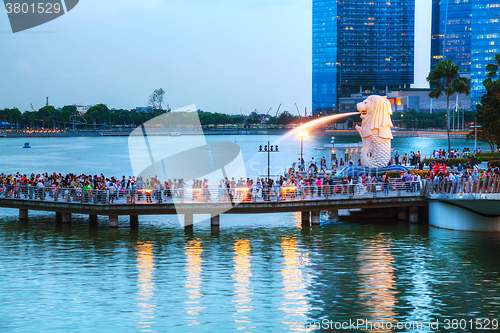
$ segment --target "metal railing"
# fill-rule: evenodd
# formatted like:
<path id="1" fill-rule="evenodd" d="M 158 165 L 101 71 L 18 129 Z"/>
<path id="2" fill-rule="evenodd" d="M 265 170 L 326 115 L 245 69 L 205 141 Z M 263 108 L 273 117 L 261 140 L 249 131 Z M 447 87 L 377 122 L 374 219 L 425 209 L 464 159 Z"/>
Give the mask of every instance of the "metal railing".
<path id="1" fill-rule="evenodd" d="M 427 182 L 425 192 L 427 194 L 496 194 L 500 193 L 500 180 L 495 178 L 487 177 L 486 179 L 480 180 L 469 179 L 467 180 L 460 179 L 459 181 L 444 180 L 434 181 L 436 180 L 431 180 Z"/>
<path id="2" fill-rule="evenodd" d="M 0 199 L 13 199 L 35 201 L 45 201 L 100 205 L 118 204 L 179 203 L 212 203 L 269 202 L 290 201 L 337 200 L 356 198 L 400 197 L 425 195 L 425 191 L 431 191 L 435 186 L 428 186 L 423 182 L 404 182 L 399 179 L 393 179 L 388 183 L 354 184 L 337 183 L 332 185 L 310 186 L 289 186 L 256 188 L 256 186 L 251 187 L 223 188 L 225 187 L 154 189 L 150 190 L 138 189 L 98 190 L 82 188 L 47 187 L 11 185 L 0 185 Z"/>

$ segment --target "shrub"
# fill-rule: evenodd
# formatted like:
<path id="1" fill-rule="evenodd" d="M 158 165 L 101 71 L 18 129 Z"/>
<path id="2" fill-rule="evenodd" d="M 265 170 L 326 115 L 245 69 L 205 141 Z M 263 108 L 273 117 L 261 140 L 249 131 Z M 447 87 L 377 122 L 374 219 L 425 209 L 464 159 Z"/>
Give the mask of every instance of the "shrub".
<path id="1" fill-rule="evenodd" d="M 499 160 L 500 160 L 500 153 L 479 153 L 481 154 L 476 154 L 474 157 L 481 161 Z"/>
<path id="2" fill-rule="evenodd" d="M 463 165 L 469 162 L 469 159 L 467 158 L 453 158 L 445 160 L 439 159 L 435 159 L 427 158 L 429 159 L 424 159 L 422 162 L 427 165 L 429 165 L 431 162 L 438 163 L 442 164 L 443 162 L 448 166 L 458 166 L 460 162 Z"/>
<path id="3" fill-rule="evenodd" d="M 410 173 L 420 174 L 421 178 L 426 178 L 424 177 L 428 174 L 429 170 L 410 170 Z M 401 176 L 400 172 L 387 172 L 387 174 L 389 177 L 390 178 L 398 178 Z"/>

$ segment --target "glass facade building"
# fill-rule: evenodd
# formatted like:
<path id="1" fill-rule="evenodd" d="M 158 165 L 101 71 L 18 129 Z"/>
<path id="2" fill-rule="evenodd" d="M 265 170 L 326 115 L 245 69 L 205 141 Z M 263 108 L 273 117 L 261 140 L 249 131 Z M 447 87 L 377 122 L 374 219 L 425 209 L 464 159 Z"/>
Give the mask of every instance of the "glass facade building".
<path id="1" fill-rule="evenodd" d="M 415 0 L 378 1 L 374 0 L 313 0 L 312 101 L 314 115 L 337 113 L 343 111 L 339 104 L 339 98 L 361 93 L 386 93 L 388 89 L 407 87 L 414 82 L 414 50 Z"/>
<path id="2" fill-rule="evenodd" d="M 486 78 L 485 65 L 494 62 L 494 55 L 499 53 L 500 35 L 500 1 L 482 0 L 433 0 L 432 13 L 431 69 L 442 59 L 451 59 L 460 69 L 460 75 L 470 79 L 471 91 L 471 106 L 479 102 L 485 91 L 482 81 Z"/>

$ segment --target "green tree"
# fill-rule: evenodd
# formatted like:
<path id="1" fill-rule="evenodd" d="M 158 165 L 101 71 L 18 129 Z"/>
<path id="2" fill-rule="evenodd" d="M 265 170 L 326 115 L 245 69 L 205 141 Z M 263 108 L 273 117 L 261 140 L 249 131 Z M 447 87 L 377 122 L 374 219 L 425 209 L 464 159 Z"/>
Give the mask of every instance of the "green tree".
<path id="1" fill-rule="evenodd" d="M 109 112 L 110 114 L 108 107 L 104 104 L 98 104 L 89 108 L 89 110 L 84 114 L 84 118 L 86 119 L 88 123 L 101 123 L 108 122 L 109 124 Z"/>
<path id="2" fill-rule="evenodd" d="M 46 128 L 52 126 L 54 117 L 57 116 L 58 111 L 54 106 L 48 105 L 49 106 L 45 106 L 37 111 L 36 114 L 38 120 L 43 120 L 43 126 Z"/>
<path id="3" fill-rule="evenodd" d="M 488 92 L 496 96 L 496 98 L 500 98 L 500 78 L 497 77 L 497 71 L 500 64 L 500 54 L 496 54 L 494 58 L 495 62 L 494 64 L 487 64 L 485 67 L 487 73 L 487 77 L 483 82 L 483 84 Z"/>
<path id="4" fill-rule="evenodd" d="M 157 109 L 162 109 L 162 105 L 164 98 L 165 93 L 163 89 L 161 88 L 157 89 L 155 89 L 153 93 L 150 95 L 148 103 L 148 106 L 152 106 L 154 109 L 159 108 Z"/>
<path id="5" fill-rule="evenodd" d="M 450 96 L 456 93 L 469 95 L 470 91 L 470 87 L 467 83 L 468 79 L 459 76 L 459 67 L 452 62 L 454 61 L 450 60 L 441 60 L 430 72 L 426 79 L 429 83 L 431 87 L 434 86 L 428 97 L 434 98 L 438 98 L 444 93 L 447 98 L 447 127 L 448 151 L 451 151 L 450 132 L 450 119 L 449 104 Z"/>
<path id="6" fill-rule="evenodd" d="M 476 105 L 477 111 L 477 123 L 482 127 L 477 130 L 477 134 L 478 140 L 488 143 L 492 152 L 495 152 L 495 144 L 500 147 L 500 99 L 496 97 L 493 93 L 487 92 L 481 99 L 481 103 Z M 475 138 L 475 130 L 472 130 L 467 136 L 467 140 Z"/>

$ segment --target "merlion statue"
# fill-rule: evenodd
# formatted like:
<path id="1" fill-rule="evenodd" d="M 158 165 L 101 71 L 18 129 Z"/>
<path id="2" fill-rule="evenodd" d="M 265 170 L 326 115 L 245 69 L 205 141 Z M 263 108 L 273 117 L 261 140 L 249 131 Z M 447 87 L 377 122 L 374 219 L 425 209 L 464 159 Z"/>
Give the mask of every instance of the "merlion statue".
<path id="1" fill-rule="evenodd" d="M 355 126 L 361 136 L 363 145 L 361 155 L 361 162 L 362 166 L 370 168 L 382 168 L 388 166 L 391 159 L 391 139 L 393 139 L 391 131 L 393 125 L 391 120 L 392 110 L 390 102 L 384 97 L 376 95 L 371 95 L 362 102 L 357 104 L 357 109 L 361 114 L 362 122 L 361 126 Z"/>

